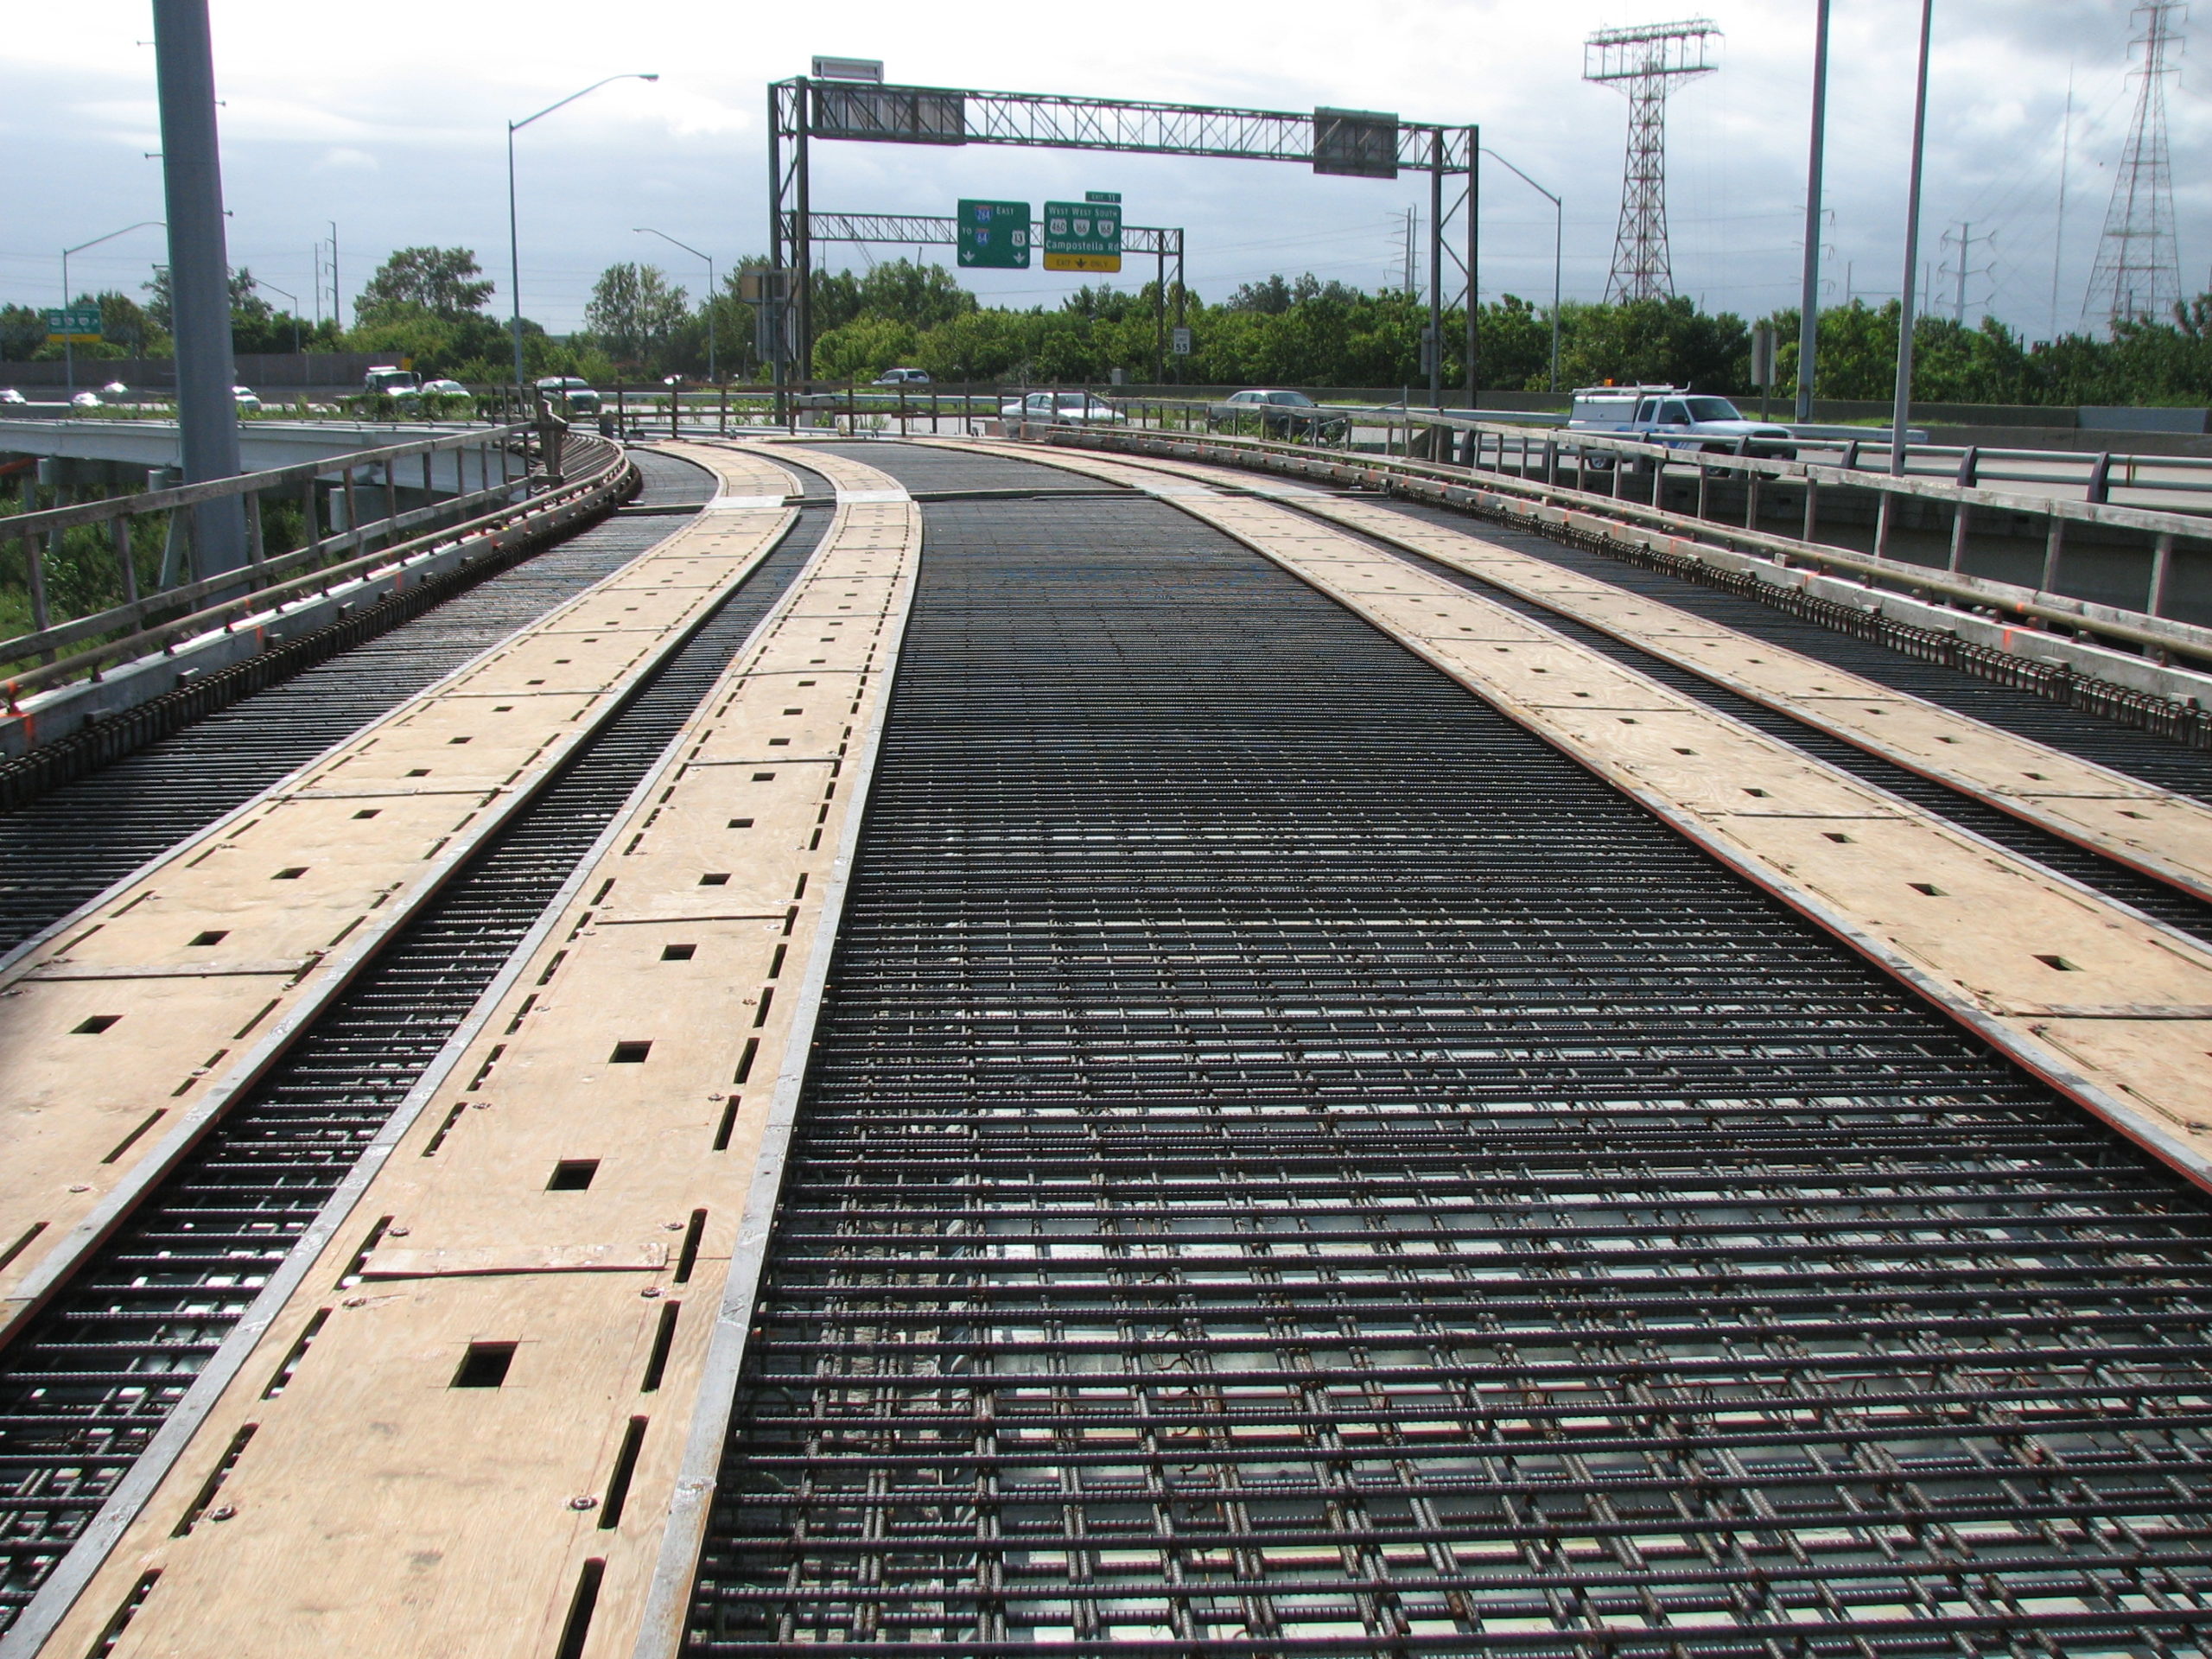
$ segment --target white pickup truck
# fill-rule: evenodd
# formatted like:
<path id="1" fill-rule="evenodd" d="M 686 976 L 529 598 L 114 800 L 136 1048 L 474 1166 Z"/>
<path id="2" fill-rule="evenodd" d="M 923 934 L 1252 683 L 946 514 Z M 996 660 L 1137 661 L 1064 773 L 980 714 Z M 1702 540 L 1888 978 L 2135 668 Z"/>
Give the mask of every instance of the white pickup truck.
<path id="1" fill-rule="evenodd" d="M 1726 397 L 1688 392 L 1672 386 L 1599 386 L 1576 390 L 1567 428 L 1662 443 L 1675 449 L 1743 454 L 1763 458 L 1791 459 L 1796 455 L 1796 436 L 1789 427 L 1748 419 Z"/>

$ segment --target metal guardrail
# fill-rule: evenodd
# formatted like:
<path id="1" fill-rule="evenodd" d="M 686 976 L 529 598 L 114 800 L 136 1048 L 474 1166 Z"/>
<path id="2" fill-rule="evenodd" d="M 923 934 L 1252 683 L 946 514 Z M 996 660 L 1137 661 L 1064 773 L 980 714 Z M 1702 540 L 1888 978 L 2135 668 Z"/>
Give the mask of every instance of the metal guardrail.
<path id="1" fill-rule="evenodd" d="M 498 538 L 607 489 L 626 465 L 620 446 L 596 436 L 568 436 L 544 446 L 544 431 L 518 426 L 502 435 L 537 437 L 537 467 L 489 490 L 480 490 L 410 513 L 392 515 L 247 569 L 214 576 L 0 645 L 0 660 L 15 660 L 79 639 L 121 627 L 130 630 L 86 650 L 12 675 L 3 685 L 8 712 L 19 713 L 19 699 L 80 677 L 96 681 L 114 664 L 159 652 L 166 656 L 191 638 L 231 628 L 251 616 L 280 612 L 287 603 L 359 578 L 407 565 L 477 537 Z M 0 533 L 12 534 L 25 519 L 79 514 L 75 521 L 126 523 L 133 511 L 164 511 L 228 493 L 255 494 L 287 478 L 315 477 L 346 467 L 428 454 L 486 435 L 471 433 L 465 440 L 443 439 L 391 447 L 216 482 L 77 505 L 0 523 Z M 494 510 L 334 563 L 318 564 L 318 557 L 342 542 L 347 545 L 493 501 Z M 132 627 L 156 611 L 180 605 L 188 607 L 149 626 Z M 530 492 L 521 502 L 512 496 L 518 487 Z"/>
<path id="2" fill-rule="evenodd" d="M 2042 569 L 2034 589 L 2005 584 L 2022 612 L 2162 652 L 2175 647 L 2212 657 L 2212 632 L 2163 616 L 2176 563 L 2183 553 L 2212 554 L 2212 516 L 2098 499 L 2017 493 L 1978 484 L 1859 467 L 1848 444 L 1835 465 L 1803 460 L 1688 450 L 1664 443 L 1585 431 L 1566 433 L 1497 423 L 1446 412 L 1388 409 L 1383 458 L 1413 462 L 1446 460 L 1484 477 L 1582 506 L 1651 513 L 1654 522 L 1707 534 L 1722 531 L 1764 556 L 1785 556 L 1853 576 L 1911 585 L 1968 602 L 1989 602 L 1991 583 L 1966 576 L 1963 566 L 1976 513 L 2044 520 Z M 2144 602 L 2133 612 L 2069 597 L 2057 590 L 2069 530 L 2077 527 L 2135 542 L 2148 556 Z M 1941 569 L 1892 558 L 1890 543 L 1908 502 L 1948 516 L 1948 558 Z M 1871 553 L 1820 541 L 1822 501 L 1842 491 L 1860 491 L 1876 497 Z M 1128 419 L 1110 429 L 1193 433 L 1203 424 L 1191 419 L 1220 405 L 1138 398 L 1121 406 Z M 1760 529 L 1764 491 L 1785 485 L 1802 491 L 1801 523 L 1794 537 Z M 1710 511 L 1716 482 L 1742 488 L 1744 523 L 1723 527 Z M 1666 479 L 1694 475 L 1695 508 L 1685 516 L 1657 505 Z M 1300 452 L 1360 457 L 1347 435 L 1338 443 L 1281 437 L 1261 440 Z M 1325 405 L 1324 417 L 1367 411 Z M 2110 467 L 2100 493 L 2109 493 Z"/>
<path id="3" fill-rule="evenodd" d="M 531 476 L 533 440 L 542 451 L 543 436 L 536 425 L 523 423 L 367 449 L 228 478 L 21 513 L 0 519 L 0 539 L 15 538 L 21 545 L 34 625 L 32 632 L 0 641 L 0 663 L 43 656 L 120 628 L 130 628 L 164 611 L 219 594 L 234 594 L 242 583 L 258 593 L 288 575 L 382 537 L 388 549 L 399 532 L 456 517 L 492 502 L 508 502 Z M 250 561 L 245 570 L 220 573 L 142 596 L 130 542 L 130 526 L 135 519 L 232 497 L 244 499 Z M 46 558 L 68 530 L 108 524 L 125 598 L 123 603 L 56 625 L 48 612 Z M 264 554 L 259 502 L 264 494 L 297 494 L 304 505 L 306 544 L 273 557 Z M 397 506 L 398 462 L 420 458 L 423 492 L 432 494 L 432 455 L 454 451 L 457 493 L 428 506 L 401 512 Z M 344 495 L 346 527 L 319 524 L 314 485 L 324 477 L 335 479 Z M 363 470 L 381 470 L 383 478 L 365 486 L 385 493 L 385 516 L 364 524 L 359 511 Z M 467 490 L 466 451 L 477 453 L 478 487 Z"/>
<path id="4" fill-rule="evenodd" d="M 1700 542 L 1768 562 L 1945 603 L 1974 613 L 2044 626 L 2090 643 L 2113 645 L 2163 664 L 2183 656 L 2193 664 L 2212 665 L 2212 628 L 2143 612 L 2132 612 L 1979 577 L 1959 577 L 1923 566 L 1885 559 L 1708 518 L 1700 518 L 1620 497 L 1578 489 L 1570 485 L 1417 457 L 1377 457 L 1282 441 L 1199 433 L 1156 435 L 1186 437 L 1201 446 L 1279 456 L 1287 461 L 1324 462 L 1338 477 L 1386 486 L 1396 476 L 1461 491 L 1487 491 L 1565 512 L 1592 512 L 1683 540 Z M 1116 433 L 1154 433 L 1128 426 L 1086 434 L 1067 426 L 1056 429 L 1074 441 L 1088 436 L 1110 442 Z M 2150 515 L 2175 520 L 2197 539 L 2212 541 L 2212 524 L 2174 515 Z M 2084 503 L 2054 503 L 2064 513 L 2114 512 L 2135 515 L 2135 509 L 2093 509 Z M 1766 462 L 1760 466 L 1803 468 L 1804 463 Z M 1924 485 L 1925 480 L 1888 480 L 1891 484 Z M 2006 501 L 2008 511 L 2026 511 L 2016 502 Z M 1656 446 L 1628 445 L 1649 452 Z"/>

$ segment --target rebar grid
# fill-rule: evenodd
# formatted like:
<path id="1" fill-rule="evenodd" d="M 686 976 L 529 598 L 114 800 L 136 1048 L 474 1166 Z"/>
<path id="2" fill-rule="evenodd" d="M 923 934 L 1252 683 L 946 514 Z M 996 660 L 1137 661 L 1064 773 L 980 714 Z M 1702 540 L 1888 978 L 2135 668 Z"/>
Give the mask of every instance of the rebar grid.
<path id="1" fill-rule="evenodd" d="M 0 1630 L 12 1623 L 165 1421 L 267 1280 L 435 1056 L 637 783 L 804 563 L 828 522 L 819 512 L 805 514 L 780 545 L 577 755 L 371 963 L 0 1356 Z"/>
<path id="2" fill-rule="evenodd" d="M 1331 528 L 1371 544 L 1503 607 L 1534 620 L 1832 766 L 2207 942 L 2212 942 L 2212 904 L 1818 728 L 1537 602 L 1494 586 L 1475 575 L 1333 524 Z M 2121 742 L 2089 744 L 2094 756 L 2111 765 L 2110 752 L 2167 774 L 2180 771 L 2202 792 L 2212 778 L 2202 755 L 2196 766 L 2178 769 L 2163 763 L 2174 745 L 2147 734 L 2122 731 Z M 2022 715 L 2046 710 L 2057 718 L 2040 723 L 2064 739 L 2076 724 L 2087 725 L 2101 740 L 2114 734 L 2110 725 L 2026 694 L 2014 693 Z M 1804 630 L 1855 655 L 1866 645 L 1775 614 L 1755 602 L 1714 595 L 1777 626 L 1754 637 Z M 1885 652 L 1910 683 L 1931 683 L 1941 697 L 1962 676 Z M 1582 572 L 1603 579 L 1620 574 L 1619 565 L 1584 553 Z M 1632 589 L 1662 600 L 1675 598 L 1682 584 L 1641 572 L 1667 588 L 1644 584 Z M 1522 550 L 1548 556 L 1573 551 L 1530 536 Z"/>
<path id="3" fill-rule="evenodd" d="M 688 1652 L 810 1651 L 1847 1655 L 2202 1653 L 2212 1620 L 2209 1216 L 2203 1198 L 1459 688 L 1306 588 L 1161 505 L 1021 503 L 926 509 L 927 551 L 691 1612 Z"/>

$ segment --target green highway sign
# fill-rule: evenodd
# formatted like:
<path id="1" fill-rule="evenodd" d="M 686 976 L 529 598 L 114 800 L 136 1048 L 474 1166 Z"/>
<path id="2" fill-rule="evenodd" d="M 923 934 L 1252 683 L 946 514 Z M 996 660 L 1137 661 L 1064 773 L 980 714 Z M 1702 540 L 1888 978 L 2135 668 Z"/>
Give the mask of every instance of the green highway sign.
<path id="1" fill-rule="evenodd" d="M 956 238 L 958 265 L 963 268 L 1028 269 L 1031 264 L 1031 232 L 1030 203 L 1024 201 L 962 200 L 957 204 Z"/>
<path id="2" fill-rule="evenodd" d="M 94 304 L 44 310 L 48 343 L 98 343 L 102 338 L 102 323 L 99 306 Z"/>
<path id="3" fill-rule="evenodd" d="M 1085 201 L 1090 204 L 1120 204 L 1122 198 L 1119 192 L 1086 192 Z"/>
<path id="4" fill-rule="evenodd" d="M 1084 202 L 1046 202 L 1045 206 L 1044 246 L 1046 269 L 1058 270 L 1117 272 L 1122 269 L 1121 207 L 1118 201 L 1104 202 L 1095 200 Z"/>

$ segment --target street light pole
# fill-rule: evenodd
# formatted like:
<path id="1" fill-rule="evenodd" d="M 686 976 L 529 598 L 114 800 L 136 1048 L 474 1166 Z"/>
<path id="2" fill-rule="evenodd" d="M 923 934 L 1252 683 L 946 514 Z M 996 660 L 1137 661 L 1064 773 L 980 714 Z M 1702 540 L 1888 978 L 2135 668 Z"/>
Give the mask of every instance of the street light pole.
<path id="1" fill-rule="evenodd" d="M 60 254 L 63 308 L 66 311 L 73 306 L 68 263 L 72 255 L 142 228 L 163 226 L 163 221 L 141 221 L 72 247 L 64 247 Z M 67 397 L 73 401 L 73 335 L 65 326 L 65 374 Z"/>
<path id="2" fill-rule="evenodd" d="M 708 330 L 709 384 L 716 384 L 715 333 L 714 308 L 716 296 L 715 270 L 713 257 L 659 230 L 650 227 L 634 227 L 633 233 L 652 234 L 703 260 L 708 268 L 709 287 L 706 310 Z"/>
<path id="3" fill-rule="evenodd" d="M 510 228 L 512 325 L 515 382 L 518 393 L 524 379 L 519 296 L 519 268 L 514 134 L 522 129 L 613 81 L 632 79 L 657 82 L 658 73 L 631 72 L 604 78 L 521 120 L 506 123 L 507 166 Z"/>
<path id="4" fill-rule="evenodd" d="M 1484 147 L 1483 153 L 1497 161 L 1552 203 L 1554 208 L 1554 275 L 1551 322 L 1550 390 L 1556 391 L 1559 388 L 1560 346 L 1561 261 L 1563 238 L 1563 207 L 1562 199 L 1541 185 L 1493 149 Z"/>
<path id="5" fill-rule="evenodd" d="M 1807 211 L 1801 302 L 1801 326 L 1795 418 L 1800 423 L 1811 421 L 1817 336 L 1820 242 L 1830 0 L 1817 0 Z"/>
<path id="6" fill-rule="evenodd" d="M 300 302 L 298 297 L 265 281 L 260 281 L 257 285 L 267 288 L 287 299 L 292 308 L 293 331 L 295 338 L 295 356 L 302 356 L 301 336 L 301 318 L 298 308 Z M 302 364 L 302 372 L 304 376 L 305 365 Z"/>
<path id="7" fill-rule="evenodd" d="M 1899 332 L 1894 395 L 1890 469 L 1891 475 L 1904 474 L 1913 364 L 1914 289 L 1916 283 L 1933 0 L 1923 0 L 1903 280 L 1901 285 Z"/>

